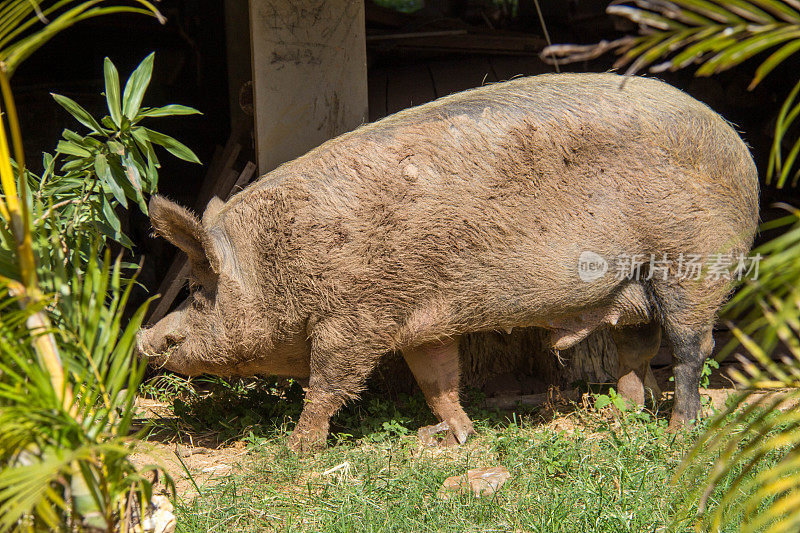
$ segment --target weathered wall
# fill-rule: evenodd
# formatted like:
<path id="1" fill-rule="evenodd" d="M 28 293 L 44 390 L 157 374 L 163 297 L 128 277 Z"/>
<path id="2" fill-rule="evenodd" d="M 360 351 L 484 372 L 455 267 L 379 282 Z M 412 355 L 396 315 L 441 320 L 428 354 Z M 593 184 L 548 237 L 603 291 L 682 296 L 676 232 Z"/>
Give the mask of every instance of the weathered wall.
<path id="1" fill-rule="evenodd" d="M 293 159 L 329 139 L 353 129 L 367 120 L 367 73 L 365 39 L 364 5 L 362 0 L 250 0 L 250 14 L 256 143 L 259 170 L 262 175 L 281 163 Z"/>

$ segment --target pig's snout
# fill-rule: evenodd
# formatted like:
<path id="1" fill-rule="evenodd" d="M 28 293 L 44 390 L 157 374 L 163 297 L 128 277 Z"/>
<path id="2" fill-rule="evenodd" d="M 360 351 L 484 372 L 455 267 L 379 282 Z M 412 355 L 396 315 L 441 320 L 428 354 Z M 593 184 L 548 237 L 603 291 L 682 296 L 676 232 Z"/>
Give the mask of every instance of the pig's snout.
<path id="1" fill-rule="evenodd" d="M 136 355 L 141 359 L 145 359 L 151 364 L 159 364 L 154 360 L 159 358 L 159 356 L 163 357 L 161 350 L 157 350 L 153 345 L 152 340 L 152 330 L 143 328 L 137 333 L 136 342 Z"/>
<path id="2" fill-rule="evenodd" d="M 137 338 L 137 350 L 139 357 L 146 359 L 150 365 L 165 366 L 173 353 L 178 352 L 187 339 L 187 332 L 183 323 L 188 302 L 183 302 L 176 310 L 149 327 L 140 329 Z"/>
<path id="3" fill-rule="evenodd" d="M 136 351 L 138 357 L 145 360 L 150 364 L 156 366 L 162 366 L 166 364 L 170 354 L 174 349 L 178 345 L 185 340 L 185 336 L 181 334 L 172 332 L 165 335 L 161 335 L 156 343 L 153 328 L 141 329 L 137 334 Z"/>

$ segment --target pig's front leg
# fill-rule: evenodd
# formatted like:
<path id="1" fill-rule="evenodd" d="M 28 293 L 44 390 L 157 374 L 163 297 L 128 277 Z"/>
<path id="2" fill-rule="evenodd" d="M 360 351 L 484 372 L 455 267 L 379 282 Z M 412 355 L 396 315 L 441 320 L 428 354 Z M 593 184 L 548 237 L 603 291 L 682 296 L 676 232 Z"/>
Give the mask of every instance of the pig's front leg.
<path id="1" fill-rule="evenodd" d="M 300 454 L 312 453 L 325 448 L 329 430 L 330 419 L 344 403 L 345 399 L 341 395 L 329 390 L 316 379 L 312 370 L 312 375 L 309 383 L 309 387 L 305 397 L 303 409 L 299 420 L 288 441 L 288 447 L 293 451 Z"/>
<path id="2" fill-rule="evenodd" d="M 403 355 L 423 393 L 429 406 L 440 421 L 446 423 L 448 432 L 447 444 L 465 443 L 469 435 L 475 433 L 472 422 L 463 410 L 459 400 L 459 384 L 460 372 L 458 346 L 458 339 L 448 339 L 441 342 L 431 343 L 402 351 Z"/>
<path id="3" fill-rule="evenodd" d="M 340 320 L 329 319 L 316 325 L 309 335 L 311 346 L 309 387 L 305 397 L 303 409 L 299 420 L 288 441 L 289 448 L 297 453 L 304 454 L 324 449 L 329 431 L 330 418 L 349 400 L 355 399 L 365 388 L 367 379 L 377 365 L 382 355 L 387 352 L 389 348 L 382 348 L 380 343 L 358 334 L 357 321 L 352 319 Z"/>

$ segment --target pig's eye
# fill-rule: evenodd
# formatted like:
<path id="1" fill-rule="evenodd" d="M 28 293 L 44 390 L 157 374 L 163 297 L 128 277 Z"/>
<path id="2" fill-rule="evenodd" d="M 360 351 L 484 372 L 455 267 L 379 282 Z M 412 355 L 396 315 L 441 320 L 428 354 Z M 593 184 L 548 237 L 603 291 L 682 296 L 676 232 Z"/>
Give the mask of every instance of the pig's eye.
<path id="1" fill-rule="evenodd" d="M 202 309 L 208 306 L 209 301 L 201 286 L 191 287 L 191 296 L 192 304 L 195 309 Z"/>

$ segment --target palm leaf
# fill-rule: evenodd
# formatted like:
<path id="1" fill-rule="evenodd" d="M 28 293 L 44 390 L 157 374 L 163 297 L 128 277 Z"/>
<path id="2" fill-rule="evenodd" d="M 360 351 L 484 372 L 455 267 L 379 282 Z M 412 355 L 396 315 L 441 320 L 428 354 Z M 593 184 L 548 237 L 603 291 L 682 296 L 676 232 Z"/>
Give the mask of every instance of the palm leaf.
<path id="1" fill-rule="evenodd" d="M 734 0 L 722 2 L 713 2 L 706 0 L 624 0 L 611 3 L 606 10 L 608 14 L 627 18 L 638 25 L 644 40 L 640 46 L 622 51 L 623 42 L 618 42 L 612 48 L 605 43 L 598 45 L 604 49 L 616 48 L 621 57 L 615 64 L 615 68 L 628 67 L 627 74 L 634 74 L 648 68 L 652 72 L 673 71 L 695 64 L 699 65 L 696 75 L 708 76 L 738 65 L 762 52 L 780 47 L 764 62 L 752 85 L 757 85 L 767 74 L 797 51 L 791 44 L 800 39 L 800 12 L 794 0 Z M 568 63 L 574 60 L 582 60 L 586 52 L 571 46 L 558 45 L 545 48 L 541 58 L 551 62 Z"/>
<path id="2" fill-rule="evenodd" d="M 114 472 L 118 472 L 119 481 L 139 495 L 140 501 L 147 501 L 151 491 L 150 480 L 138 474 L 128 458 L 132 444 L 128 436 L 134 410 L 135 395 L 144 373 L 144 366 L 134 356 L 135 335 L 143 321 L 146 305 L 136 311 L 127 325 L 123 328 L 121 310 L 125 307 L 136 280 L 121 281 L 121 260 L 111 261 L 107 251 L 102 262 L 90 261 L 84 274 L 72 276 L 67 298 L 61 299 L 57 305 L 60 328 L 56 336 L 71 385 L 77 392 L 72 407 L 62 408 L 51 386 L 47 369 L 39 364 L 25 322 L 38 307 L 9 308 L 0 315 L 0 370 L 4 377 L 0 385 L 0 456 L 9 467 L 0 470 L 0 530 L 7 530 L 24 515 L 34 515 L 46 522 L 55 516 L 63 522 L 66 512 L 80 504 L 65 499 L 68 485 L 74 497 L 76 486 L 84 488 L 92 508 L 98 510 L 109 524 L 117 512 L 115 491 L 105 486 Z M 8 296 L 0 301 L 9 304 Z"/>
<path id="3" fill-rule="evenodd" d="M 762 300 L 764 314 L 790 350 L 790 356 L 781 362 L 772 361 L 767 352 L 740 329 L 732 326 L 732 331 L 756 362 L 741 359 L 744 372 L 732 371 L 731 376 L 741 390 L 707 425 L 707 429 L 684 459 L 676 477 L 677 481 L 702 478 L 702 466 L 710 463 L 714 465 L 704 484 L 688 494 L 679 516 L 685 516 L 693 502 L 700 500 L 699 527 L 704 530 L 719 531 L 734 523 L 741 532 L 763 531 L 766 526 L 771 531 L 795 531 L 800 509 L 800 450 L 800 413 L 797 409 L 800 399 L 800 330 L 797 323 L 797 307 L 790 314 L 781 306 L 773 306 Z M 716 492 L 715 506 L 709 510 L 706 503 Z M 776 391 L 766 395 L 764 389 Z"/>
<path id="4" fill-rule="evenodd" d="M 132 0 L 133 4 L 141 7 L 119 5 L 104 7 L 98 7 L 108 2 L 104 0 L 90 0 L 86 1 L 70 0 L 63 0 L 47 4 L 40 0 L 11 0 L 12 8 L 8 19 L 1 19 L 0 26 L 0 60 L 4 61 L 6 73 L 12 73 L 22 61 L 60 32 L 83 20 L 98 16 L 122 13 L 135 13 L 151 15 L 163 22 L 163 18 L 153 4 L 146 0 Z M 42 26 L 35 31 L 28 32 L 38 24 Z M 53 17 L 46 23 L 44 17 Z"/>

